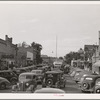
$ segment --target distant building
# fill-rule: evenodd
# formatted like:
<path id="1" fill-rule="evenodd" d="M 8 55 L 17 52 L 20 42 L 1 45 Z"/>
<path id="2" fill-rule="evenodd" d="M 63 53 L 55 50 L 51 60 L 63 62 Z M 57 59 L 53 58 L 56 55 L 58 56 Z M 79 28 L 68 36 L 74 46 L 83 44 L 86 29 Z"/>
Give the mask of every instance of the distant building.
<path id="1" fill-rule="evenodd" d="M 56 59 L 56 57 L 50 57 L 46 55 L 41 55 L 43 61 L 42 62 L 42 63 L 51 64 L 52 63 L 53 65 L 53 63 Z"/>
<path id="2" fill-rule="evenodd" d="M 86 45 L 84 46 L 85 56 L 85 67 L 88 69 L 92 70 L 92 64 L 96 62 L 98 59 L 98 45 Z"/>
<path id="3" fill-rule="evenodd" d="M 12 42 L 12 38 L 9 38 L 7 34 L 5 37 L 5 39 L 6 40 L 0 39 L 0 69 L 5 69 L 9 68 L 11 64 L 14 65 L 15 65 L 16 61 L 17 51 L 18 50 L 17 45 L 13 44 Z"/>
<path id="4" fill-rule="evenodd" d="M 95 48 L 92 58 L 92 64 L 97 63 L 95 62 L 99 61 L 99 46 L 97 45 L 96 44 Z"/>
<path id="5" fill-rule="evenodd" d="M 21 66 L 26 66 L 34 64 L 39 64 L 40 62 L 38 61 L 42 60 L 41 57 L 41 52 L 42 48 L 40 47 L 39 49 L 40 44 L 36 44 L 33 48 L 32 46 L 24 47 L 25 46 L 18 47 L 18 65 Z"/>

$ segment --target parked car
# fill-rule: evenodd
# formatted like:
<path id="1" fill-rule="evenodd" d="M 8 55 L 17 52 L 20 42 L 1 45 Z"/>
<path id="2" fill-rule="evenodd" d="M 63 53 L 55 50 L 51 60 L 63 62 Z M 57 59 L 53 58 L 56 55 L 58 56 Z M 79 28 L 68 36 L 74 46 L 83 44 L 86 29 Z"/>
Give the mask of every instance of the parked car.
<path id="1" fill-rule="evenodd" d="M 19 83 L 18 81 L 17 85 L 13 85 L 12 90 L 12 92 L 34 92 L 37 87 L 37 85 L 36 74 L 29 72 L 25 72 L 27 73 L 23 73 L 19 75 Z"/>
<path id="2" fill-rule="evenodd" d="M 66 80 L 64 76 L 64 73 L 62 71 L 58 70 L 56 71 L 47 71 L 45 74 L 42 86 L 45 87 L 53 87 L 60 88 L 64 88 L 66 84 Z"/>
<path id="3" fill-rule="evenodd" d="M 3 90 L 7 88 L 9 88 L 9 87 L 11 84 L 6 78 L 0 77 L 0 89 Z"/>
<path id="4" fill-rule="evenodd" d="M 65 94 L 65 91 L 60 89 L 54 88 L 41 88 L 43 89 L 39 89 L 34 92 L 35 93 L 58 93 Z"/>
<path id="5" fill-rule="evenodd" d="M 74 69 L 70 75 L 72 77 L 73 77 L 78 73 L 82 72 L 84 70 L 80 69 Z"/>
<path id="6" fill-rule="evenodd" d="M 87 75 L 82 78 L 79 84 L 80 84 L 80 88 L 82 92 L 94 92 L 95 90 L 95 85 L 97 81 L 98 78 L 100 78 L 100 75 L 94 74 L 95 75 L 91 74 L 93 75 Z"/>
<path id="7" fill-rule="evenodd" d="M 69 66 L 68 64 L 64 66 L 64 73 L 67 74 L 70 72 L 70 64 Z"/>
<path id="8" fill-rule="evenodd" d="M 11 84 L 16 84 L 18 80 L 18 76 L 11 70 L 3 70 L 5 71 L 0 71 L 0 77 L 6 78 Z"/>
<path id="9" fill-rule="evenodd" d="M 83 75 L 91 75 L 93 73 L 85 70 L 82 71 L 78 72 L 77 71 L 74 77 L 75 82 L 78 83 Z"/>
<path id="10" fill-rule="evenodd" d="M 15 68 L 17 69 L 13 69 L 13 72 L 18 76 L 22 73 L 29 71 L 28 70 L 24 68 Z"/>
<path id="11" fill-rule="evenodd" d="M 100 93 L 100 78 L 98 78 L 95 83 L 94 92 L 95 93 Z"/>
<path id="12" fill-rule="evenodd" d="M 43 70 L 32 70 L 31 72 L 35 74 L 36 74 L 37 78 L 37 82 L 41 82 L 42 83 L 43 82 L 44 74 Z"/>

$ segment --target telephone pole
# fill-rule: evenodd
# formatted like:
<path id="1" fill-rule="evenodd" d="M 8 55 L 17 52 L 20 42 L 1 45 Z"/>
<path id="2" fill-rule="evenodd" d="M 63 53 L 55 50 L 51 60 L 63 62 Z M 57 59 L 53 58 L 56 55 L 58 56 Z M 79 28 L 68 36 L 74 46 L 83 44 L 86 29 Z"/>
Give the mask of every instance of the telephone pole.
<path id="1" fill-rule="evenodd" d="M 56 36 L 56 61 L 57 59 L 57 34 Z"/>

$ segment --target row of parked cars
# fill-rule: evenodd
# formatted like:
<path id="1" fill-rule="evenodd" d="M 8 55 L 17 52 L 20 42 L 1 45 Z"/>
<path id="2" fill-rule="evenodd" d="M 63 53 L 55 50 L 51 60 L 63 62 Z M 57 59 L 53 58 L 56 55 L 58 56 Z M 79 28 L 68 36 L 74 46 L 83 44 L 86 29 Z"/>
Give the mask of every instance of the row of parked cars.
<path id="1" fill-rule="evenodd" d="M 38 71 L 41 71 L 39 70 L 33 70 L 30 72 L 23 73 L 19 75 L 19 80 L 17 84 L 18 85 L 13 85 L 12 90 L 14 92 L 19 92 L 17 93 L 22 92 L 30 92 L 28 93 L 32 92 L 33 94 L 34 90 L 37 94 L 37 88 L 38 82 L 41 82 L 42 88 L 49 88 L 48 91 L 49 93 L 52 87 L 53 88 L 53 92 L 54 92 L 54 88 L 57 88 L 55 89 L 60 88 L 64 88 L 66 83 L 65 79 L 63 75 L 63 72 L 59 70 L 60 71 L 55 70 L 57 71 L 48 71 L 44 73 L 44 75 L 39 73 L 37 74 Z M 46 89 L 45 89 L 46 91 L 48 90 Z M 40 92 L 39 90 L 38 92 Z"/>
<path id="2" fill-rule="evenodd" d="M 52 92 L 52 93 L 56 92 L 59 93 L 57 92 L 61 93 L 65 93 L 66 92 L 62 90 L 59 88 L 64 88 L 66 84 L 66 80 L 64 74 L 64 72 L 59 69 L 58 70 L 56 69 L 57 70 L 54 69 L 50 70 L 49 66 L 35 66 L 37 67 L 29 72 L 26 72 L 22 73 L 19 75 L 17 84 L 12 86 L 12 92 L 19 92 L 17 93 L 23 92 L 40 93 L 40 90 L 43 94 L 44 92 L 48 93 Z M 41 83 L 42 87 L 42 89 L 38 90 L 37 91 L 37 87 L 38 83 Z"/>
<path id="3" fill-rule="evenodd" d="M 36 69 L 44 65 L 38 65 L 36 66 L 32 66 L 26 67 L 18 68 L 11 70 L 4 70 L 0 71 L 0 89 L 2 90 L 7 88 L 17 83 L 19 79 L 19 76 L 21 73 L 30 72 L 34 69 Z M 42 67 L 42 69 L 43 69 L 43 68 Z M 46 69 L 46 68 L 45 67 L 45 69 Z"/>
<path id="4" fill-rule="evenodd" d="M 100 93 L 100 75 L 99 75 L 96 73 L 92 73 L 91 71 L 87 71 L 82 69 L 76 68 L 72 68 L 70 74 L 71 77 L 73 77 L 74 81 L 78 84 L 82 92 L 87 92 L 96 93 Z"/>

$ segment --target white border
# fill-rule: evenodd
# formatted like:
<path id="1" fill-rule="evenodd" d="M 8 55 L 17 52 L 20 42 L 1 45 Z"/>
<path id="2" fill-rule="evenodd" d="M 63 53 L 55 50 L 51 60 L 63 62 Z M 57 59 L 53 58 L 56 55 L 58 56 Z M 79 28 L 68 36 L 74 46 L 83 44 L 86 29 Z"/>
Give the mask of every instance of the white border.
<path id="1" fill-rule="evenodd" d="M 100 1 L 0 1 L 0 4 L 100 4 Z"/>
<path id="2" fill-rule="evenodd" d="M 22 94 L 17 93 L 19 94 L 15 93 L 17 94 L 12 93 L 14 94 L 9 93 L 5 93 L 7 94 L 0 94 L 0 99 L 80 99 L 78 100 L 83 99 L 92 99 L 97 100 L 95 99 L 100 99 L 100 95 L 98 94 L 33 94 L 35 93 L 30 94 L 26 93 L 28 94 L 23 93 L 25 94 L 22 93 Z"/>
<path id="3" fill-rule="evenodd" d="M 15 93 L 1 93 L 0 95 L 0 99 L 94 99 L 94 100 L 96 99 L 100 99 L 100 95 L 98 94 L 78 94 L 74 93 L 70 94 L 71 93 L 66 94 L 68 93 L 64 94 L 33 94 L 35 93 L 30 94 L 26 93 L 28 94 L 23 93 L 25 94 L 21 93 L 23 94 Z M 100 1 L 0 1 L 0 4 L 98 4 L 96 5 L 100 4 Z"/>

